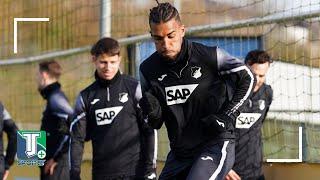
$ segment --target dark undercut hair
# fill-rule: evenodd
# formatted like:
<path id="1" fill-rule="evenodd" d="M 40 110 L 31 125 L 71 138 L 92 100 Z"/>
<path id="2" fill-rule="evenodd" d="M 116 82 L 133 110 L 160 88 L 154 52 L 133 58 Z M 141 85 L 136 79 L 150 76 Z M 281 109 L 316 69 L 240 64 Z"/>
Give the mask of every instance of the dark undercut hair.
<path id="1" fill-rule="evenodd" d="M 260 50 L 253 50 L 249 52 L 245 58 L 245 63 L 250 66 L 257 63 L 260 64 L 266 63 L 267 62 L 272 63 L 273 61 L 270 57 L 268 53 L 266 51 Z"/>
<path id="2" fill-rule="evenodd" d="M 169 3 L 168 2 L 164 3 L 158 3 L 158 1 L 157 0 L 158 5 L 157 6 L 150 9 L 149 19 L 149 23 L 150 27 L 152 22 L 153 23 L 158 24 L 162 22 L 164 23 L 170 21 L 171 19 L 175 19 L 177 22 L 181 23 L 181 21 L 179 13 L 176 8 Z"/>

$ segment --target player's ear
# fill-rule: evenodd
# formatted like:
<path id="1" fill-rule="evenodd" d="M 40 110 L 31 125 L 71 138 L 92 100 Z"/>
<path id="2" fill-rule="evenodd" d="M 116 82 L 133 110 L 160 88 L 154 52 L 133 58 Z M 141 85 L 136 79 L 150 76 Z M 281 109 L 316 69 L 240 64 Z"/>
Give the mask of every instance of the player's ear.
<path id="1" fill-rule="evenodd" d="M 93 61 L 91 62 L 96 62 L 97 58 L 97 57 L 93 55 L 91 59 Z"/>
<path id="2" fill-rule="evenodd" d="M 185 36 L 185 32 L 186 30 L 184 25 L 182 24 L 181 23 L 180 28 L 182 32 L 182 37 L 184 37 Z"/>
<path id="3" fill-rule="evenodd" d="M 49 79 L 50 77 L 49 73 L 45 71 L 41 71 L 43 72 L 40 72 L 41 76 L 43 76 L 44 79 Z"/>

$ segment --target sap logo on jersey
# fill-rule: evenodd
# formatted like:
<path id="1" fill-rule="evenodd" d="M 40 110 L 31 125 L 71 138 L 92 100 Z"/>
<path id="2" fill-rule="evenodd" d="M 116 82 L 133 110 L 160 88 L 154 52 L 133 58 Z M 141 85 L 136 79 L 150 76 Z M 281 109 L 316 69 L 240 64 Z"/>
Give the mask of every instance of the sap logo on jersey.
<path id="1" fill-rule="evenodd" d="M 189 85 L 181 85 L 175 86 L 165 87 L 166 95 L 167 105 L 171 105 L 185 103 L 195 89 L 198 85 L 199 84 L 191 84 Z"/>
<path id="2" fill-rule="evenodd" d="M 117 116 L 120 111 L 122 110 L 123 106 L 119 106 L 115 107 L 112 107 L 101 109 L 96 110 L 95 113 L 97 124 L 98 125 L 102 125 L 111 124 L 116 116 Z"/>
<path id="3" fill-rule="evenodd" d="M 242 113 L 237 117 L 236 122 L 236 128 L 245 128 L 247 129 L 251 127 L 261 116 L 261 114 L 259 113 Z"/>

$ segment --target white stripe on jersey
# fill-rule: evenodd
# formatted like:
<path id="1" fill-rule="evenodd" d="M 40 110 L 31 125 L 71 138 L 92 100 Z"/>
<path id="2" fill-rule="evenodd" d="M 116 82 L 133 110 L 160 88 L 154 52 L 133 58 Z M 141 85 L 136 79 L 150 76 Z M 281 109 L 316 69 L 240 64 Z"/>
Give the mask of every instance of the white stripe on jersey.
<path id="1" fill-rule="evenodd" d="M 231 110 L 231 112 L 235 112 L 244 102 L 249 96 L 251 91 L 253 87 L 254 81 L 254 77 L 252 73 L 247 66 L 244 65 L 230 70 L 224 71 L 220 71 L 221 75 L 229 74 L 243 70 L 246 70 L 249 75 L 251 78 L 250 84 L 248 89 L 245 95 L 239 102 L 239 103 L 234 106 Z"/>
<path id="2" fill-rule="evenodd" d="M 71 123 L 69 131 L 72 132 L 72 128 L 75 123 L 76 123 L 82 118 L 86 116 L 86 115 L 84 112 L 82 113 L 79 115 L 78 115 L 76 119 Z M 69 153 L 68 157 L 69 155 L 68 161 L 69 159 L 69 170 L 71 170 L 71 148 L 72 138 L 70 138 L 69 141 L 69 146 L 68 155 Z"/>
<path id="3" fill-rule="evenodd" d="M 158 139 L 157 130 L 154 130 L 154 139 L 155 137 L 154 142 L 154 151 L 153 164 L 153 168 L 156 168 L 157 160 L 158 145 Z"/>
<path id="4" fill-rule="evenodd" d="M 222 154 L 218 167 L 209 179 L 210 180 L 215 180 L 218 175 L 220 172 L 222 168 L 227 155 L 227 153 L 226 149 L 229 142 L 230 141 L 224 141 L 224 142 L 221 152 Z"/>

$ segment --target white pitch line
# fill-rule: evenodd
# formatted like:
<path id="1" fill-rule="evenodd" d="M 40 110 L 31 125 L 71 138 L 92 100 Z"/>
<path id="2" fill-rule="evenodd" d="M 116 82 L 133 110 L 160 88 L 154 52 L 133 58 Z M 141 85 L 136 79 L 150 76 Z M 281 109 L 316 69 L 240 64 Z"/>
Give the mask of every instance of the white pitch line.
<path id="1" fill-rule="evenodd" d="M 45 21 L 49 21 L 49 18 L 14 18 L 14 54 L 18 53 L 17 52 L 17 36 L 18 28 L 17 23 L 21 21 L 24 22 L 32 22 L 39 21 L 37 22 L 41 21 L 43 22 Z"/>
<path id="2" fill-rule="evenodd" d="M 266 161 L 269 163 L 276 162 L 280 162 L 293 163 L 302 162 L 302 127 L 299 127 L 299 156 L 298 154 L 299 158 L 297 159 L 267 159 Z"/>

